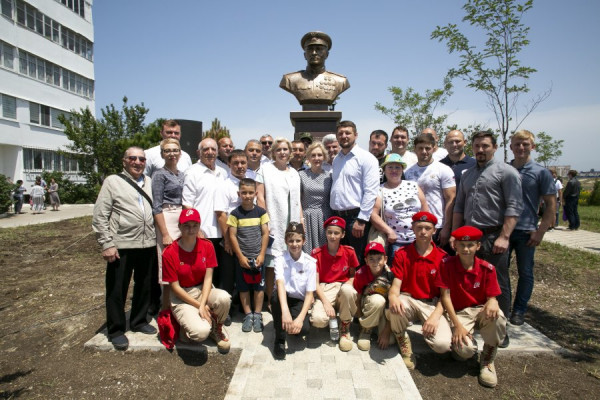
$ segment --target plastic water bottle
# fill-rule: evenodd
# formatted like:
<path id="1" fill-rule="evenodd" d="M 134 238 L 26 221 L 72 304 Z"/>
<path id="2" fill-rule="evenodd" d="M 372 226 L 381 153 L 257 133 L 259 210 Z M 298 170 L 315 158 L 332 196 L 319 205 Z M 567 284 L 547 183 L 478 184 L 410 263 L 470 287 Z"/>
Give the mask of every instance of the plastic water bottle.
<path id="1" fill-rule="evenodd" d="M 338 322 L 336 317 L 332 317 L 334 318 L 330 318 L 329 325 L 330 335 L 330 339 L 335 342 L 339 340 L 339 333 Z"/>

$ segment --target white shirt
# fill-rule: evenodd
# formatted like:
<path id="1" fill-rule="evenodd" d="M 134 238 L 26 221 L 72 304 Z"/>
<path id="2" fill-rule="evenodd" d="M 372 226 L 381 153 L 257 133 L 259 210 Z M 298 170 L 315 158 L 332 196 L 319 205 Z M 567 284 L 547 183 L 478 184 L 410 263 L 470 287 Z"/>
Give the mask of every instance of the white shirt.
<path id="1" fill-rule="evenodd" d="M 283 280 L 287 294 L 290 297 L 303 300 L 307 292 L 316 290 L 316 260 L 303 252 L 297 261 L 292 258 L 287 250 L 282 255 L 275 258 L 274 265 L 275 281 Z"/>
<path id="2" fill-rule="evenodd" d="M 229 214 L 242 203 L 238 193 L 240 180 L 230 173 L 224 181 L 222 189 L 215 192 L 214 211 L 223 211 Z M 257 174 L 253 171 L 247 170 L 245 177 L 251 179 L 255 180 Z M 256 197 L 254 202 L 256 205 Z"/>
<path id="3" fill-rule="evenodd" d="M 182 192 L 182 202 L 183 206 L 195 208 L 199 212 L 201 219 L 201 228 L 207 238 L 222 238 L 222 233 L 218 224 L 215 212 L 214 203 L 216 192 L 221 190 L 227 174 L 221 167 L 215 166 L 215 171 L 211 170 L 199 161 L 188 169 L 185 174 L 183 191 Z"/>
<path id="4" fill-rule="evenodd" d="M 442 227 L 444 223 L 445 198 L 442 190 L 456 186 L 454 174 L 451 168 L 437 161 L 434 161 L 430 164 L 421 168 L 417 163 L 405 172 L 405 179 L 411 181 L 415 181 L 423 191 L 431 213 L 437 217 L 438 221 L 436 228 Z"/>
<path id="5" fill-rule="evenodd" d="M 217 156 L 217 158 L 215 164 L 220 167 L 224 169 L 228 174 L 230 173 L 230 169 L 226 162 L 221 161 Z"/>
<path id="6" fill-rule="evenodd" d="M 432 155 L 435 161 L 439 161 L 447 156 L 448 154 L 447 150 L 443 148 L 439 147 L 438 148 Z"/>
<path id="7" fill-rule="evenodd" d="M 165 161 L 161 156 L 160 144 L 159 145 L 146 150 L 145 151 L 146 161 L 146 165 L 145 169 L 144 174 L 152 178 L 153 173 L 157 170 L 164 167 Z M 181 155 L 179 160 L 177 164 L 177 169 L 183 172 L 192 166 L 192 161 L 188 153 L 182 150 L 181 151 Z"/>
<path id="8" fill-rule="evenodd" d="M 405 169 L 404 168 L 405 171 L 417 163 L 418 159 L 415 153 L 414 153 L 410 151 L 406 150 L 404 154 L 405 155 L 401 155 L 402 159 L 406 164 L 407 165 Z"/>
<path id="9" fill-rule="evenodd" d="M 268 163 L 272 163 L 272 159 L 269 158 L 264 155 L 261 155 L 260 165 L 262 166 L 263 164 Z"/>
<path id="10" fill-rule="evenodd" d="M 379 167 L 378 161 L 372 154 L 356 145 L 346 154 L 340 152 L 335 158 L 333 162 L 332 184 L 330 200 L 330 206 L 332 210 L 342 211 L 360 208 L 358 218 L 368 221 L 370 217 L 378 192 L 380 182 Z"/>

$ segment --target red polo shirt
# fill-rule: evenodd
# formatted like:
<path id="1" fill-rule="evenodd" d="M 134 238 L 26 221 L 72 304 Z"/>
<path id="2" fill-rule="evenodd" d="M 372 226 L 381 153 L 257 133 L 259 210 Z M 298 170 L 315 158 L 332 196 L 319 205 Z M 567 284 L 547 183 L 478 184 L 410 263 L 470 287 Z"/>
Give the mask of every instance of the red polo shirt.
<path id="1" fill-rule="evenodd" d="M 214 268 L 218 266 L 214 248 L 210 240 L 198 238 L 194 249 L 189 253 L 178 246 L 179 240 L 175 241 L 164 250 L 162 257 L 163 262 L 162 266 L 163 270 L 163 281 L 168 282 L 173 282 L 178 281 L 181 287 L 190 287 L 199 285 L 203 283 L 207 268 Z"/>
<path id="2" fill-rule="evenodd" d="M 450 256 L 443 260 L 436 284 L 439 288 L 449 289 L 452 303 L 456 312 L 465 308 L 483 305 L 489 297 L 494 297 L 501 294 L 501 290 L 498 283 L 495 269 L 493 265 L 476 257 L 475 256 L 474 267 L 470 270 L 465 269 L 462 265 L 459 256 Z"/>
<path id="3" fill-rule="evenodd" d="M 352 247 L 344 245 L 340 245 L 335 256 L 330 255 L 327 248 L 327 244 L 324 245 L 311 251 L 311 256 L 317 260 L 317 272 L 319 276 L 319 282 L 325 283 L 342 282 L 348 281 L 350 277 L 350 270 L 358 267 L 359 263 L 355 252 Z"/>
<path id="4" fill-rule="evenodd" d="M 436 246 L 432 241 L 433 249 L 426 257 L 421 256 L 417 251 L 414 243 L 400 248 L 395 254 L 392 266 L 392 271 L 396 277 L 402 281 L 401 292 L 409 293 L 414 299 L 431 299 L 439 296 L 440 290 L 435 284 L 436 279 L 442 259 L 447 255 L 444 251 Z"/>
<path id="5" fill-rule="evenodd" d="M 362 294 L 365 287 L 369 284 L 375 279 L 371 272 L 371 271 L 368 265 L 365 265 L 357 271 L 354 277 L 353 285 L 358 294 Z"/>

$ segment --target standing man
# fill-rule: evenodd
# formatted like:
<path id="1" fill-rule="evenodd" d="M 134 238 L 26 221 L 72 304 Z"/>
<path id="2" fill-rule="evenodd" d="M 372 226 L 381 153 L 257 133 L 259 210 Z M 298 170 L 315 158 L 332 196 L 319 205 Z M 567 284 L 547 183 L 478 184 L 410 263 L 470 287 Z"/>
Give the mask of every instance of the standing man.
<path id="1" fill-rule="evenodd" d="M 476 163 L 474 158 L 466 155 L 464 151 L 465 143 L 465 139 L 463 133 L 458 130 L 452 130 L 446 136 L 444 144 L 448 154 L 447 156 L 440 160 L 441 163 L 447 165 L 453 170 L 455 178 L 456 186 L 458 188 L 462 174 L 469 168 L 473 167 Z"/>
<path id="2" fill-rule="evenodd" d="M 435 215 L 437 219 L 435 227 L 437 231 L 433 239 L 435 243 L 441 246 L 445 246 L 448 242 L 450 236 L 452 224 L 452 215 L 456 191 L 456 185 L 454 179 L 454 174 L 449 167 L 439 162 L 434 160 L 432 155 L 435 143 L 434 137 L 430 134 L 421 134 L 414 139 L 414 144 L 418 162 L 405 172 L 405 179 L 416 182 L 423 192 L 431 213 Z"/>
<path id="3" fill-rule="evenodd" d="M 234 283 L 234 273 L 233 260 L 227 250 L 220 243 L 223 237 L 221 229 L 217 221 L 215 210 L 215 199 L 218 193 L 223 187 L 223 183 L 228 174 L 224 169 L 216 165 L 218 146 L 214 139 L 206 138 L 199 143 L 198 153 L 199 161 L 187 170 L 185 175 L 182 196 L 182 204 L 185 209 L 195 208 L 201 216 L 201 230 L 206 238 L 212 242 L 217 256 L 219 268 L 215 269 L 213 281 L 216 287 L 226 290 L 231 294 L 233 293 L 227 289 Z"/>
<path id="4" fill-rule="evenodd" d="M 136 147 L 130 147 L 125 152 L 123 159 L 123 173 L 106 177 L 94 207 L 92 226 L 102 250 L 102 256 L 107 261 L 106 280 L 106 303 L 108 339 L 117 350 L 127 350 L 129 343 L 126 335 L 126 318 L 124 308 L 132 274 L 134 279 L 134 284 L 130 320 L 131 331 L 147 334 L 156 334 L 156 329 L 148 324 L 146 317 L 151 301 L 151 285 L 154 278 L 158 285 L 158 276 L 153 276 L 153 269 L 156 265 L 157 259 L 155 230 L 151 204 L 152 194 L 151 179 L 143 174 L 146 160 L 143 149 Z"/>
<path id="5" fill-rule="evenodd" d="M 229 156 L 234 149 L 234 145 L 230 137 L 224 137 L 218 140 L 218 154 L 216 162 L 216 165 L 224 169 L 229 173 L 229 168 L 228 164 Z"/>
<path id="6" fill-rule="evenodd" d="M 322 142 L 328 152 L 329 160 L 327 163 L 324 163 L 323 168 L 326 170 L 331 170 L 334 158 L 338 154 L 340 150 L 339 143 L 335 134 L 328 134 L 323 137 Z"/>
<path id="7" fill-rule="evenodd" d="M 381 130 L 375 130 L 370 134 L 369 145 L 369 152 L 378 160 L 380 177 L 380 183 L 383 183 L 384 179 L 383 169 L 381 168 L 381 164 L 385 161 L 386 151 L 388 143 L 388 135 L 385 131 Z"/>
<path id="8" fill-rule="evenodd" d="M 261 135 L 260 142 L 262 146 L 262 151 L 261 164 L 272 161 L 271 160 L 271 148 L 273 144 L 273 138 L 270 134 L 266 134 L 262 136 Z"/>
<path id="9" fill-rule="evenodd" d="M 364 264 L 364 252 L 367 242 L 368 231 L 370 227 L 370 216 L 374 206 L 379 186 L 379 169 L 377 160 L 372 154 L 356 145 L 357 134 L 356 125 L 351 121 L 340 121 L 337 126 L 337 138 L 342 150 L 333 161 L 332 186 L 331 190 L 330 205 L 335 214 L 346 221 L 346 233 L 342 243 L 353 247 L 359 259 L 360 264 Z"/>
<path id="10" fill-rule="evenodd" d="M 556 170 L 551 170 L 551 172 L 556 189 L 557 193 L 556 194 L 556 208 L 555 223 L 554 227 L 558 227 L 559 223 L 559 216 L 560 206 L 562 199 L 562 191 L 563 187 L 562 182 L 560 178 L 558 178 Z"/>
<path id="11" fill-rule="evenodd" d="M 477 256 L 496 266 L 498 281 L 503 294 L 497 297 L 500 308 L 505 315 L 510 315 L 511 296 L 509 274 L 509 239 L 523 210 L 523 202 L 521 180 L 518 171 L 511 166 L 495 159 L 494 155 L 498 147 L 495 136 L 491 132 L 481 131 L 474 134 L 471 139 L 473 151 L 476 157 L 476 166 L 468 170 L 463 174 L 454 207 L 452 231 L 464 225 L 474 226 L 483 232 L 480 250 L 477 252 Z M 507 347 L 509 343 L 508 333 L 500 347 Z"/>
<path id="12" fill-rule="evenodd" d="M 430 128 L 427 128 L 423 129 L 422 133 L 425 134 L 431 134 L 434 138 L 435 142 L 435 146 L 433 150 L 433 157 L 436 161 L 440 161 L 442 159 L 447 156 L 448 152 L 444 149 L 438 147 L 438 141 L 439 139 L 437 133 L 434 129 L 429 127 Z"/>
<path id="13" fill-rule="evenodd" d="M 581 185 L 579 181 L 576 177 L 578 173 L 576 170 L 569 170 L 568 175 L 569 180 L 563 192 L 563 205 L 567 218 L 569 224 L 568 229 L 571 230 L 578 230 L 580 225 L 580 220 L 578 212 L 578 202 L 581 189 Z"/>
<path id="14" fill-rule="evenodd" d="M 534 259 L 535 249 L 541 242 L 546 231 L 553 227 L 556 204 L 556 187 L 549 171 L 539 164 L 533 161 L 530 154 L 535 148 L 535 136 L 529 130 L 519 130 L 511 138 L 510 148 L 514 155 L 514 160 L 510 163 L 519 172 L 522 183 L 523 211 L 518 220 L 517 224 L 510 237 L 509 258 L 513 251 L 515 252 L 519 278 L 510 321 L 514 325 L 522 325 L 524 321 L 524 315 L 527 309 L 527 305 L 532 293 L 534 284 Z M 541 199 L 546 205 L 538 228 L 538 211 Z"/>
<path id="15" fill-rule="evenodd" d="M 390 140 L 392 148 L 390 153 L 395 153 L 400 155 L 407 166 L 406 169 L 410 168 L 412 166 L 417 163 L 417 158 L 416 154 L 408 150 L 409 137 L 408 130 L 406 127 L 400 125 L 395 127 L 392 133 Z"/>
<path id="16" fill-rule="evenodd" d="M 160 144 L 144 151 L 147 159 L 144 174 L 152 178 L 153 173 L 157 170 L 164 167 L 165 161 L 161 156 Z M 175 120 L 170 119 L 164 122 L 162 127 L 161 134 L 162 139 L 172 138 L 180 141 L 181 135 L 181 125 Z M 191 157 L 182 148 L 180 160 L 178 160 L 177 169 L 183 172 L 192 165 Z"/>
<path id="17" fill-rule="evenodd" d="M 255 139 L 250 139 L 247 143 L 244 150 L 247 156 L 248 164 L 248 169 L 254 172 L 258 171 L 261 165 L 262 153 L 262 147 L 261 142 Z"/>
<path id="18" fill-rule="evenodd" d="M 290 166 L 298 171 L 306 169 L 305 162 L 306 147 L 304 143 L 300 140 L 295 140 L 291 142 L 292 149 L 292 153 L 291 158 L 289 162 Z"/>

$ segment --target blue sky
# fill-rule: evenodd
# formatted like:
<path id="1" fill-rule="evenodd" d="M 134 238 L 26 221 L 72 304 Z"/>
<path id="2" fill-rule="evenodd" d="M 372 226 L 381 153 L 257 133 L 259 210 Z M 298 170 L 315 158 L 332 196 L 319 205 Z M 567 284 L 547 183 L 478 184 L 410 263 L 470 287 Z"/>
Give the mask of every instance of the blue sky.
<path id="1" fill-rule="evenodd" d="M 390 107 L 392 99 L 387 89 L 391 86 L 412 87 L 419 91 L 439 87 L 449 67 L 457 63 L 457 56 L 448 54 L 444 44 L 431 40 L 430 35 L 437 25 L 460 22 L 462 17 L 461 2 L 441 0 L 353 1 L 277 1 L 99 0 L 94 2 L 96 103 L 97 112 L 107 104 L 121 105 L 122 96 L 127 95 L 130 104 L 144 103 L 150 110 L 147 123 L 161 117 L 202 120 L 206 128 L 215 117 L 229 128 L 237 148 L 266 132 L 274 136 L 292 137 L 293 131 L 288 112 L 301 109 L 294 97 L 278 87 L 282 75 L 306 67 L 299 41 L 304 33 L 314 30 L 328 32 L 334 43 L 326 65 L 328 70 L 346 75 L 352 85 L 341 97 L 336 108 L 357 124 L 360 145 L 366 147 L 369 133 L 377 128 L 391 132 L 393 121 L 373 108 L 377 101 Z M 597 159 L 600 115 L 600 2 L 581 0 L 566 2 L 558 0 L 537 0 L 523 22 L 530 26 L 530 44 L 522 53 L 523 64 L 538 69 L 529 82 L 532 96 L 552 86 L 552 95 L 520 126 L 535 133 L 543 131 L 565 142 L 559 164 L 582 170 L 600 169 Z M 479 123 L 495 128 L 495 118 L 487 107 L 485 95 L 472 91 L 457 80 L 453 95 L 441 112 L 449 114 L 448 123 L 463 126 Z"/>

